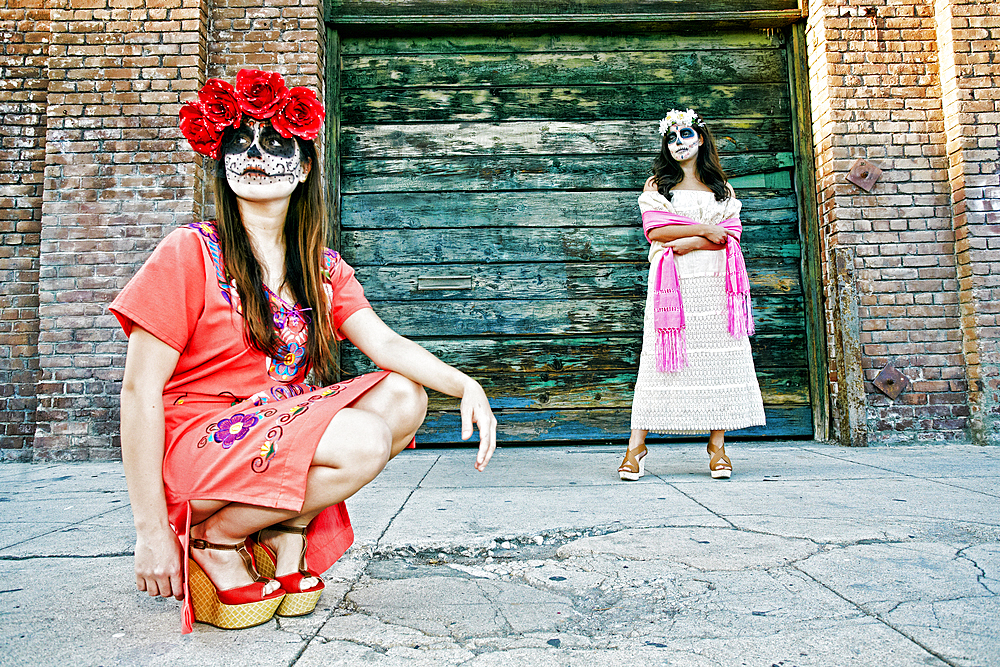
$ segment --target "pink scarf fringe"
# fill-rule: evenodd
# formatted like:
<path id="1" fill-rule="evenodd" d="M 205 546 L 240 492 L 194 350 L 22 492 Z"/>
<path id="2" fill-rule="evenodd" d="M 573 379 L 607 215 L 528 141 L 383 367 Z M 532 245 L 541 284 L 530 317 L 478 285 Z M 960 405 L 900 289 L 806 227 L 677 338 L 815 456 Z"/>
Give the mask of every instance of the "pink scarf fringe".
<path id="1" fill-rule="evenodd" d="M 687 365 L 684 313 L 673 249 L 666 246 L 658 259 L 653 297 L 654 313 L 654 325 L 657 332 L 655 352 L 658 372 L 676 372 Z M 730 218 L 718 224 L 737 235 L 728 237 L 726 245 L 726 275 L 725 286 L 727 298 L 727 331 L 735 337 L 743 337 L 755 334 L 749 280 L 739 240 L 743 229 L 738 218 Z M 699 224 L 696 220 L 664 211 L 646 211 L 643 215 L 643 228 L 648 241 L 651 229 L 674 224 Z"/>

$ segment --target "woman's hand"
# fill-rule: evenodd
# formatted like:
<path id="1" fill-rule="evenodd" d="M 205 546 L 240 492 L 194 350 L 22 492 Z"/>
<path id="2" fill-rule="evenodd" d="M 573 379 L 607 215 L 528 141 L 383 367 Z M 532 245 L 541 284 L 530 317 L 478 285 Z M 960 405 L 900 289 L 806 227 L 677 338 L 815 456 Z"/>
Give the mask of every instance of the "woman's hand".
<path id="1" fill-rule="evenodd" d="M 664 246 L 672 248 L 677 255 L 683 255 L 696 250 L 715 249 L 709 240 L 701 236 L 688 236 L 664 243 Z"/>
<path id="2" fill-rule="evenodd" d="M 145 591 L 151 596 L 174 597 L 178 600 L 183 599 L 182 566 L 180 543 L 173 531 L 170 528 L 138 532 L 135 549 L 135 564 L 136 582 L 138 590 Z"/>
<path id="3" fill-rule="evenodd" d="M 480 384 L 470 378 L 464 386 L 461 401 L 462 439 L 467 440 L 473 435 L 473 423 L 477 424 L 480 432 L 480 444 L 476 462 L 474 467 L 480 472 L 484 470 L 489 462 L 495 450 L 496 444 L 496 429 L 497 421 L 493 414 L 487 397 Z"/>
<path id="4" fill-rule="evenodd" d="M 725 245 L 730 232 L 725 228 L 719 225 L 701 225 L 705 228 L 701 232 L 701 236 L 702 236 L 714 244 L 719 245 Z"/>
<path id="5" fill-rule="evenodd" d="M 658 185 L 657 178 L 655 175 L 649 177 L 645 182 L 643 189 L 644 192 L 652 191 L 654 192 L 658 192 Z"/>

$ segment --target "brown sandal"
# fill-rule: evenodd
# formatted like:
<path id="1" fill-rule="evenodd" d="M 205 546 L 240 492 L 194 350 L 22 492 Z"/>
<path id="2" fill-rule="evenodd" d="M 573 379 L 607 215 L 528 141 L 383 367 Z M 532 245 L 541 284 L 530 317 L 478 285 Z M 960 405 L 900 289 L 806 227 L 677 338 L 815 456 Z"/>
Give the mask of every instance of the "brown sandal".
<path id="1" fill-rule="evenodd" d="M 711 441 L 707 447 L 707 452 L 710 456 L 709 468 L 712 478 L 717 479 L 727 479 L 731 477 L 733 467 L 731 461 L 725 452 L 724 445 L 713 450 Z"/>
<path id="2" fill-rule="evenodd" d="M 633 449 L 628 449 L 623 461 L 618 470 L 621 480 L 628 481 L 635 481 L 641 478 L 644 474 L 644 459 L 647 453 L 647 447 L 643 444 L 633 452 Z"/>

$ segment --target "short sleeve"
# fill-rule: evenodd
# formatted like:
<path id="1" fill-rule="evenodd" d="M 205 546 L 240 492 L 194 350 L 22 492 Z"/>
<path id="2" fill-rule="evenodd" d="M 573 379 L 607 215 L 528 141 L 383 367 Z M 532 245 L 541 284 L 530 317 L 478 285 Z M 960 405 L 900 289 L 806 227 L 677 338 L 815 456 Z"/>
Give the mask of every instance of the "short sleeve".
<path id="1" fill-rule="evenodd" d="M 174 231 L 163 240 L 109 307 L 128 336 L 137 325 L 179 352 L 184 350 L 205 307 L 206 272 L 203 245 L 196 232 L 185 227 Z"/>
<path id="2" fill-rule="evenodd" d="M 371 306 L 364 294 L 363 288 L 355 276 L 355 271 L 334 251 L 327 249 L 324 258 L 324 278 L 331 289 L 330 295 L 332 306 L 332 319 L 337 338 L 342 340 L 343 336 L 339 333 L 339 329 L 349 317 L 358 311 Z"/>

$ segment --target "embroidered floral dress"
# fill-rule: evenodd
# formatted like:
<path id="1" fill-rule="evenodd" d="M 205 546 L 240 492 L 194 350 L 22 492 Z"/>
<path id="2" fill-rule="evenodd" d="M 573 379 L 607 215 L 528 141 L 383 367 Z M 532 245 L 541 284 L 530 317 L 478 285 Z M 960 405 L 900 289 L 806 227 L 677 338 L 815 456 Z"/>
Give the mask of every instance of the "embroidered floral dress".
<path id="1" fill-rule="evenodd" d="M 762 399 L 755 372 L 748 336 L 737 338 L 728 333 L 725 283 L 726 267 L 726 250 L 701 250 L 675 256 L 685 320 L 688 365 L 676 372 L 658 372 L 655 353 L 657 332 L 653 321 L 654 261 L 662 250 L 662 244 L 653 242 L 648 253 L 651 264 L 645 309 L 642 349 L 631 414 L 631 428 L 669 434 L 699 434 L 714 430 L 735 430 L 765 423 Z M 719 224 L 722 220 L 739 216 L 742 204 L 734 197 L 719 203 L 711 192 L 674 190 L 671 202 L 657 192 L 644 192 L 639 199 L 640 211 L 657 210 L 668 211 L 694 219 L 703 224 Z"/>
<path id="2" fill-rule="evenodd" d="M 384 378 L 387 372 L 371 373 L 319 389 L 304 383 L 308 313 L 269 292 L 275 327 L 282 342 L 280 357 L 271 358 L 245 343 L 238 292 L 225 273 L 215 227 L 210 223 L 195 223 L 168 234 L 110 307 L 127 335 L 138 325 L 180 353 L 176 369 L 164 388 L 165 448 L 163 471 L 169 518 L 186 551 L 190 524 L 190 499 L 213 499 L 300 511 L 304 498 L 306 476 L 320 438 L 335 414 Z M 343 503 L 325 510 L 309 525 L 309 568 L 322 573 L 353 543 L 353 532 Z M 356 311 L 370 307 L 352 269 L 334 251 L 326 250 L 323 277 L 336 331 Z"/>

